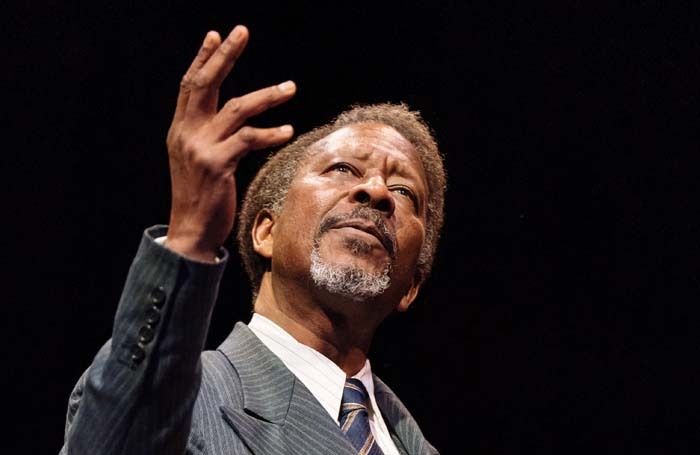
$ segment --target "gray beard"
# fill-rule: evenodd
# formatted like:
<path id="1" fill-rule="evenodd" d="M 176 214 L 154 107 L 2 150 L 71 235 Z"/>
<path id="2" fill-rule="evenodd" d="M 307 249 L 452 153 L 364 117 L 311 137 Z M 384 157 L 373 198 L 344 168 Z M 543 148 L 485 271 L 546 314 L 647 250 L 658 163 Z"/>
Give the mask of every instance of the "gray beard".
<path id="1" fill-rule="evenodd" d="M 382 271 L 375 273 L 371 273 L 356 266 L 340 265 L 325 262 L 320 256 L 318 242 L 315 242 L 311 255 L 310 275 L 314 284 L 332 294 L 348 298 L 355 301 L 363 301 L 380 295 L 388 289 L 390 284 L 391 263 L 387 263 Z M 350 249 L 354 254 L 365 253 L 369 246 L 365 246 L 360 242 L 353 242 Z"/>

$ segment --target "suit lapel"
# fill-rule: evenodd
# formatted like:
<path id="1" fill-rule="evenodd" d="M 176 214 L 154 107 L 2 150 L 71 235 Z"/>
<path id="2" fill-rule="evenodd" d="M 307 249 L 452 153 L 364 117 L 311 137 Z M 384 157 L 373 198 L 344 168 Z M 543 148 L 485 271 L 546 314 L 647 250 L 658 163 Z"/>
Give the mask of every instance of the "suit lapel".
<path id="1" fill-rule="evenodd" d="M 313 455 L 324 455 L 330 453 L 337 455 L 355 455 L 353 449 L 337 425 L 309 391 L 253 333 L 245 324 L 238 323 L 231 334 L 219 348 L 239 374 L 243 395 L 243 410 L 228 406 L 221 406 L 222 416 L 254 454 L 286 454 L 303 453 Z"/>
<path id="2" fill-rule="evenodd" d="M 392 432 L 391 435 L 392 440 L 398 451 L 400 455 L 410 455 L 400 439 L 396 434 Z"/>
<path id="3" fill-rule="evenodd" d="M 320 455 L 332 454 L 337 455 L 356 455 L 356 452 L 335 421 L 329 416 L 327 412 L 300 381 L 296 381 L 295 388 L 290 404 L 288 416 L 284 429 L 285 435 L 290 446 L 297 448 L 296 453 Z"/>
<path id="4" fill-rule="evenodd" d="M 394 442 L 401 453 L 410 455 L 431 454 L 438 454 L 437 450 L 425 439 L 418 425 L 405 407 L 389 387 L 384 384 L 376 375 L 373 376 L 375 387 L 375 398 L 384 418 L 385 422 L 391 431 Z"/>

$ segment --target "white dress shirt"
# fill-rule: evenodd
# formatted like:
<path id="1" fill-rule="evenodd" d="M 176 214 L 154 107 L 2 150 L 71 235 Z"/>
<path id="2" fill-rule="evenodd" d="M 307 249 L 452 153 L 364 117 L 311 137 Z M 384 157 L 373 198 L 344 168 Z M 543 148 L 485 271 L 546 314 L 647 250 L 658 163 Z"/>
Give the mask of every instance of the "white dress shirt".
<path id="1" fill-rule="evenodd" d="M 254 314 L 248 326 L 267 348 L 274 353 L 295 376 L 301 381 L 329 414 L 334 421 L 338 422 L 343 392 L 346 379 L 346 373 L 329 359 L 320 353 L 305 345 L 300 343 L 282 328 L 270 320 L 258 314 Z M 364 367 L 353 377 L 359 379 L 364 385 L 367 390 L 371 405 L 368 409 L 370 428 L 377 443 L 385 455 L 400 455 L 384 422 L 376 402 L 374 394 L 374 384 L 369 360 L 366 360 Z"/>

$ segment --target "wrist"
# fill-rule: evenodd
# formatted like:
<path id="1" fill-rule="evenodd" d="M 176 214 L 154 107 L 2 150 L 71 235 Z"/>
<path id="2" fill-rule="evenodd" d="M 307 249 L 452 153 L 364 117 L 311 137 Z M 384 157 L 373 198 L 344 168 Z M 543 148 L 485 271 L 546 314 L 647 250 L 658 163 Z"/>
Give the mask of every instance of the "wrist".
<path id="1" fill-rule="evenodd" d="M 176 235 L 172 235 L 169 231 L 163 245 L 171 250 L 189 259 L 201 262 L 212 263 L 217 262 L 217 254 L 219 250 L 219 246 L 210 246 L 206 245 L 200 240 L 186 236 Z"/>

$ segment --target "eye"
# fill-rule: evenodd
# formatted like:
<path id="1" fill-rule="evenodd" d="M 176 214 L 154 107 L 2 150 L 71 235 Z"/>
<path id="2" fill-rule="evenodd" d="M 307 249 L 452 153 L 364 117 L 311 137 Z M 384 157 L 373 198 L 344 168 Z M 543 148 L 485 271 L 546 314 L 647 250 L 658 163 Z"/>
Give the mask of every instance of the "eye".
<path id="1" fill-rule="evenodd" d="M 327 170 L 330 171 L 336 171 L 342 173 L 355 174 L 357 173 L 355 169 L 350 165 L 347 163 L 341 162 L 339 163 L 334 164 Z"/>
<path id="2" fill-rule="evenodd" d="M 417 199 L 415 195 L 409 188 L 401 186 L 397 186 L 399 187 L 392 187 L 390 190 L 394 192 L 410 199 L 417 208 Z"/>

